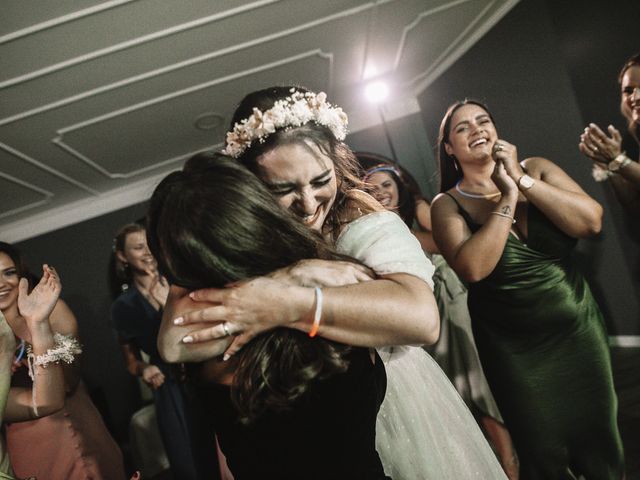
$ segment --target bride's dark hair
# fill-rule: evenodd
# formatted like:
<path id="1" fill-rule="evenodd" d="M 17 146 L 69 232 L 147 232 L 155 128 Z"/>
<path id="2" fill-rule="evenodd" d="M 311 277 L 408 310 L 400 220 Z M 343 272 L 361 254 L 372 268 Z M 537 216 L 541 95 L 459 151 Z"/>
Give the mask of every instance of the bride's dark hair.
<path id="1" fill-rule="evenodd" d="M 306 258 L 345 259 L 329 247 L 318 234 L 309 229 L 278 205 L 264 184 L 252 173 L 236 161 L 220 154 L 204 153 L 191 158 L 182 171 L 169 174 L 156 188 L 150 201 L 147 222 L 148 244 L 159 265 L 160 271 L 174 284 L 191 289 L 222 287 L 231 282 L 263 275 Z M 231 391 L 233 400 L 243 421 L 251 421 L 267 409 L 282 410 L 288 407 L 306 391 L 311 382 L 345 371 L 348 365 L 344 357 L 349 347 L 319 338 L 311 338 L 303 332 L 287 328 L 278 328 L 255 337 L 236 355 L 238 363 Z"/>

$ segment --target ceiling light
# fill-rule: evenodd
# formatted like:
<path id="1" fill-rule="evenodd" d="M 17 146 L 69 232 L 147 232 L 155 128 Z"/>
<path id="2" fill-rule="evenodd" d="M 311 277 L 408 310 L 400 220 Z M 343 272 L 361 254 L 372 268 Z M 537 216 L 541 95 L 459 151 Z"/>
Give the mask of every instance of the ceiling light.
<path id="1" fill-rule="evenodd" d="M 381 81 L 376 81 L 368 84 L 365 88 L 365 96 L 369 102 L 374 103 L 382 103 L 388 97 L 389 93 L 389 87 L 385 82 Z"/>

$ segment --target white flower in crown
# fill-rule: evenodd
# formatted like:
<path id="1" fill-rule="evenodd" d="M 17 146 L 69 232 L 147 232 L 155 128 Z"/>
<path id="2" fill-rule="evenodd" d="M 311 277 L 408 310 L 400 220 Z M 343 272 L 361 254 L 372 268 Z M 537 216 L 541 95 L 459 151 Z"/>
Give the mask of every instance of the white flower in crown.
<path id="1" fill-rule="evenodd" d="M 346 137 L 348 120 L 347 116 L 340 107 L 333 106 L 326 101 L 326 95 L 323 91 L 316 94 L 312 92 L 303 93 L 291 88 L 291 96 L 275 102 L 272 108 L 263 112 L 255 107 L 251 116 L 234 125 L 233 131 L 227 133 L 224 153 L 238 159 L 255 140 L 263 143 L 269 135 L 282 128 L 299 127 L 311 121 L 328 128 L 337 139 L 341 141 Z"/>

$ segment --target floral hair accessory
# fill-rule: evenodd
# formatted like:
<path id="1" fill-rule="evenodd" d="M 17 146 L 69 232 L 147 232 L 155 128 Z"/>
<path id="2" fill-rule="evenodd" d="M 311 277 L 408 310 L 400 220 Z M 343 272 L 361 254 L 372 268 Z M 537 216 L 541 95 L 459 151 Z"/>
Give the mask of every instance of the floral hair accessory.
<path id="1" fill-rule="evenodd" d="M 342 141 L 346 137 L 348 120 L 346 113 L 341 108 L 326 102 L 326 93 L 301 92 L 292 87 L 290 96 L 275 102 L 272 108 L 263 112 L 254 107 L 252 115 L 238 123 L 235 123 L 233 130 L 226 134 L 226 145 L 223 153 L 235 158 L 239 158 L 256 139 L 262 144 L 269 135 L 275 133 L 277 129 L 298 127 L 312 121 L 319 125 L 328 127 L 337 140 Z"/>

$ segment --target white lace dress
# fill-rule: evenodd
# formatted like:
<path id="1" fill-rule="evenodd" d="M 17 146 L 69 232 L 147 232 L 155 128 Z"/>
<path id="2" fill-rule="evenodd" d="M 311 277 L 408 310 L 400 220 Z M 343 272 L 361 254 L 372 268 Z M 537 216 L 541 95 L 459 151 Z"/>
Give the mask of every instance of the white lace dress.
<path id="1" fill-rule="evenodd" d="M 433 359 L 420 347 L 403 346 L 378 349 L 387 371 L 387 391 L 377 419 L 376 446 L 386 473 L 395 480 L 457 480 L 476 479 L 489 480 L 506 478 L 495 456 L 472 415 L 447 377 Z M 386 211 L 373 213 L 359 218 L 347 226 L 338 239 L 336 245 L 339 251 L 360 260 L 379 274 L 408 273 L 421 278 L 433 287 L 432 276 L 435 269 L 423 252 L 418 241 L 396 213 Z"/>

